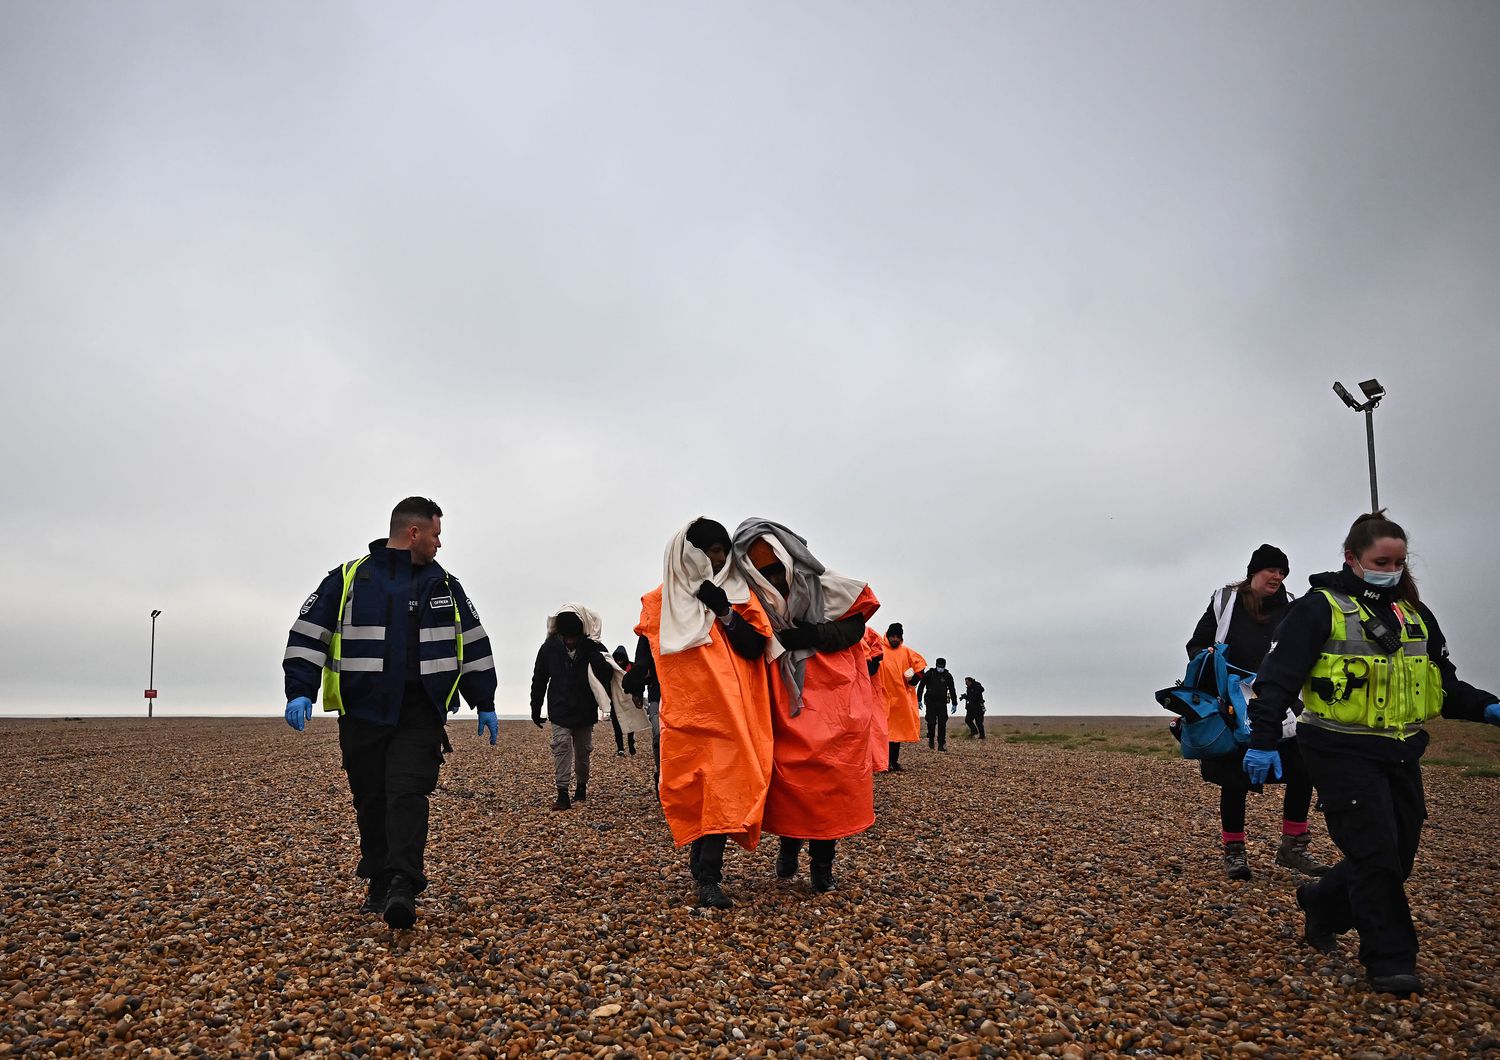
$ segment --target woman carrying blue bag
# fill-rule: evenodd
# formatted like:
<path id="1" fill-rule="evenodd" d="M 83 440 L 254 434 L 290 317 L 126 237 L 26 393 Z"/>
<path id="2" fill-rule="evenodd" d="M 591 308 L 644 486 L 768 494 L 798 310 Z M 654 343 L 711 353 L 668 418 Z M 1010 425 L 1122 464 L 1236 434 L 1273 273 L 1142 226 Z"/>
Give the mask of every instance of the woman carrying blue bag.
<path id="1" fill-rule="evenodd" d="M 1215 592 L 1186 647 L 1189 659 L 1218 641 L 1226 644 L 1226 661 L 1248 672 L 1257 673 L 1272 643 L 1274 630 L 1293 601 L 1282 584 L 1290 569 L 1284 551 L 1264 543 L 1250 556 L 1245 579 Z M 1314 788 L 1301 760 L 1295 736 L 1295 714 L 1289 708 L 1284 712 L 1282 738 L 1277 745 L 1284 783 L 1282 833 L 1275 863 L 1307 875 L 1320 875 L 1329 869 L 1308 856 L 1308 820 Z M 1246 806 L 1251 784 L 1242 767 L 1244 748 L 1231 754 L 1199 761 L 1203 780 L 1220 787 L 1220 813 L 1224 871 L 1229 879 L 1249 880 L 1252 876 L 1246 852 Z"/>
<path id="2" fill-rule="evenodd" d="M 1420 761 L 1429 739 L 1423 723 L 1436 716 L 1500 725 L 1498 697 L 1459 679 L 1437 620 L 1421 598 L 1407 563 L 1407 533 L 1380 511 L 1356 519 L 1343 543 L 1343 569 L 1312 576 L 1310 592 L 1291 607 L 1259 672 L 1251 711 L 1252 737 L 1242 765 L 1252 783 L 1285 770 L 1278 730 L 1282 711 L 1300 696 L 1304 706 L 1298 727 L 1302 756 L 1318 787 L 1329 834 L 1345 857 L 1324 876 L 1297 889 L 1296 899 L 1305 916 L 1304 940 L 1322 952 L 1335 951 L 1338 934 L 1357 929 L 1360 959 L 1375 991 L 1407 995 L 1422 990 L 1416 971 L 1417 940 L 1404 885 L 1413 868 L 1426 812 Z"/>

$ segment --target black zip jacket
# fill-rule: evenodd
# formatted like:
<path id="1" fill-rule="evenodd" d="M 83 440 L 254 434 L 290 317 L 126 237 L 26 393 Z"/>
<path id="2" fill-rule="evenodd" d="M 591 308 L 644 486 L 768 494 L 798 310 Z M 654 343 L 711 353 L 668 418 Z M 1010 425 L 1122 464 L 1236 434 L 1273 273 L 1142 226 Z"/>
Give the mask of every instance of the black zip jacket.
<path id="1" fill-rule="evenodd" d="M 607 690 L 614 671 L 605 658 L 607 650 L 600 642 L 581 637 L 571 660 L 561 636 L 554 634 L 546 639 L 538 652 L 531 685 L 531 712 L 533 721 L 540 721 L 544 694 L 546 699 L 548 719 L 554 726 L 572 728 L 594 725 L 599 719 L 598 706 L 588 682 L 588 673 L 591 668 L 602 685 Z"/>
<path id="2" fill-rule="evenodd" d="M 652 702 L 659 702 L 661 698 L 660 684 L 657 676 L 648 638 L 642 635 L 638 639 L 633 663 L 622 682 L 623 691 L 628 695 L 641 696 Z"/>
<path id="3" fill-rule="evenodd" d="M 966 711 L 983 713 L 985 707 L 984 698 L 984 688 L 980 682 L 976 681 L 967 687 L 966 691 L 961 697 L 967 704 Z"/>
<path id="4" fill-rule="evenodd" d="M 1262 750 L 1275 750 L 1280 740 L 1281 720 L 1286 709 L 1296 701 L 1308 676 L 1318 659 L 1331 633 L 1331 605 L 1321 593 L 1311 592 L 1292 603 L 1274 635 L 1274 640 L 1259 669 L 1250 708 L 1252 732 L 1251 747 Z M 1428 654 L 1442 674 L 1444 693 L 1442 716 L 1452 719 L 1482 722 L 1485 707 L 1497 701 L 1497 696 L 1460 680 L 1450 659 L 1445 639 L 1435 617 L 1424 603 L 1416 606 L 1428 629 Z M 1309 580 L 1312 589 L 1331 588 L 1356 599 L 1372 610 L 1390 605 L 1395 598 L 1395 589 L 1380 589 L 1365 582 L 1345 566 L 1342 570 L 1314 575 Z"/>
<path id="5" fill-rule="evenodd" d="M 919 699 L 929 709 L 945 707 L 950 701 L 956 705 L 958 699 L 955 683 L 951 672 L 946 670 L 938 671 L 934 666 L 922 671 L 916 688 Z"/>
<path id="6" fill-rule="evenodd" d="M 1270 649 L 1276 628 L 1293 602 L 1282 588 L 1276 593 L 1262 602 L 1264 622 L 1259 622 L 1249 613 L 1238 592 L 1233 593 L 1231 604 L 1231 618 L 1227 633 L 1227 661 L 1249 672 L 1258 672 L 1265 655 Z M 1186 646 L 1188 659 L 1213 644 L 1218 623 L 1211 600 Z"/>

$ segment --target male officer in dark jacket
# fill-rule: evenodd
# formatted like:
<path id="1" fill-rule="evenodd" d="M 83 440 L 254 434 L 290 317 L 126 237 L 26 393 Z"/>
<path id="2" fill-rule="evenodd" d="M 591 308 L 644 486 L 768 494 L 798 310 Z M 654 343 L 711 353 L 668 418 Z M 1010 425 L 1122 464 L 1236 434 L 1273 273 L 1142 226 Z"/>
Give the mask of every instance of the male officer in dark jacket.
<path id="1" fill-rule="evenodd" d="M 946 751 L 946 735 L 947 707 L 950 702 L 956 707 L 958 698 L 952 674 L 946 670 L 946 659 L 938 658 L 933 667 L 923 671 L 916 687 L 919 699 L 925 706 L 929 748 L 935 747 L 940 751 Z"/>
<path id="2" fill-rule="evenodd" d="M 970 736 L 983 740 L 987 737 L 984 726 L 985 706 L 983 685 L 972 677 L 965 677 L 966 691 L 961 697 L 966 703 L 966 725 Z"/>
<path id="3" fill-rule="evenodd" d="M 552 728 L 551 744 L 554 760 L 557 797 L 551 809 L 557 811 L 570 809 L 569 783 L 576 766 L 577 786 L 571 801 L 586 801 L 593 727 L 599 720 L 598 704 L 588 678 L 591 670 L 603 690 L 608 690 L 614 672 L 605 658 L 608 649 L 598 641 L 586 637 L 582 619 L 575 611 L 563 610 L 553 618 L 552 630 L 538 651 L 531 686 L 531 712 L 534 725 L 544 727 L 541 714 L 544 695 Z"/>
<path id="4" fill-rule="evenodd" d="M 428 884 L 422 867 L 428 830 L 429 796 L 435 788 L 444 749 L 449 749 L 444 714 L 458 710 L 458 691 L 479 713 L 479 732 L 488 731 L 493 745 L 498 729 L 494 705 L 496 678 L 488 638 L 459 582 L 434 560 L 440 544 L 442 510 L 428 498 L 408 497 L 393 509 L 388 539 L 371 541 L 368 554 L 331 571 L 304 604 L 291 629 L 284 661 L 287 724 L 302 732 L 321 686 L 326 711 L 338 711 L 340 747 L 356 813 L 361 855 L 356 874 L 369 881 L 364 910 L 380 913 L 391 927 L 408 928 L 415 920 L 416 897 Z"/>

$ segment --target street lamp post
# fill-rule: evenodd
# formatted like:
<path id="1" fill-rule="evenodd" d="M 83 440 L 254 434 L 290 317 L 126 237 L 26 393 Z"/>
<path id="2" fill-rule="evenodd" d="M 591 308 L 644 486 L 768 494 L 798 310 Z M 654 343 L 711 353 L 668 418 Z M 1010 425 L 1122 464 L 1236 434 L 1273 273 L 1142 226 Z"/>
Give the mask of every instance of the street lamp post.
<path id="1" fill-rule="evenodd" d="M 1366 422 L 1371 501 L 1371 513 L 1379 510 L 1373 425 L 1373 412 L 1387 391 L 1373 378 L 1359 383 L 1359 387 L 1366 398 L 1365 402 L 1357 402 L 1340 382 L 1333 383 L 1333 389 L 1348 407 L 1356 411 L 1364 413 Z"/>
<path id="2" fill-rule="evenodd" d="M 148 687 L 144 693 L 148 704 L 148 719 L 153 716 L 154 701 L 157 695 L 154 685 L 154 648 L 156 619 L 162 612 L 158 609 L 154 609 L 150 612 L 151 624 L 150 664 L 148 680 Z"/>

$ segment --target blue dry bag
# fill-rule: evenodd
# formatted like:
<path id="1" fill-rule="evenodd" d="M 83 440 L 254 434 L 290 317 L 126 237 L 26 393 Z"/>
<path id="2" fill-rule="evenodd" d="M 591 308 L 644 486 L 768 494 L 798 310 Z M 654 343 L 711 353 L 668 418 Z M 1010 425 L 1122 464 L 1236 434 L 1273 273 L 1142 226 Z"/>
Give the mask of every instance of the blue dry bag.
<path id="1" fill-rule="evenodd" d="M 1173 729 L 1180 739 L 1182 757 L 1189 759 L 1207 759 L 1231 754 L 1249 745 L 1250 736 L 1248 710 L 1243 683 L 1253 679 L 1255 674 L 1227 663 L 1225 644 L 1217 643 L 1197 653 L 1189 662 L 1184 678 L 1174 686 L 1157 692 L 1154 697 L 1162 707 L 1180 716 L 1181 724 Z"/>

